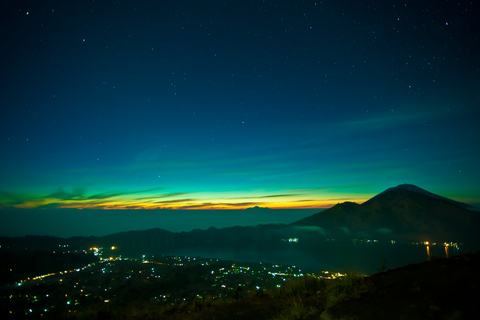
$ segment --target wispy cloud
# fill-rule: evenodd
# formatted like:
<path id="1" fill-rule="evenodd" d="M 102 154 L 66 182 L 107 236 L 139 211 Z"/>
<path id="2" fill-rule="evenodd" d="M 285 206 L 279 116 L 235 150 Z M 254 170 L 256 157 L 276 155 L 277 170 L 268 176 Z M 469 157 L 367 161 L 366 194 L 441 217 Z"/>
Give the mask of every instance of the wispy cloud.
<path id="1" fill-rule="evenodd" d="M 89 195 L 88 196 L 85 188 L 75 188 L 71 191 L 67 191 L 64 187 L 59 187 L 57 190 L 44 197 L 47 198 L 62 200 L 82 201 L 89 200 L 103 200 L 116 197 L 134 194 L 141 193 L 156 191 L 160 190 L 162 188 L 154 188 L 139 190 L 133 190 L 116 192 L 110 193 L 106 192 Z"/>
<path id="2" fill-rule="evenodd" d="M 235 199 L 257 199 L 270 198 L 291 197 L 302 196 L 302 194 L 272 194 L 274 195 L 257 196 L 253 196 L 237 197 L 233 197 L 223 198 L 226 199 L 232 200 Z"/>
<path id="3" fill-rule="evenodd" d="M 154 203 L 165 204 L 182 203 L 194 201 L 198 201 L 198 199 L 193 199 L 189 198 L 191 199 L 181 199 L 169 200 L 157 201 Z"/>
<path id="4" fill-rule="evenodd" d="M 163 188 L 152 188 L 98 192 L 93 193 L 85 188 L 70 188 L 61 187 L 43 196 L 23 196 L 0 193 L 2 200 L 0 206 L 9 207 L 49 209 L 62 208 L 126 209 L 152 209 L 159 208 L 182 209 L 226 209 L 245 208 L 255 206 L 264 206 L 274 208 L 298 208 L 327 207 L 332 204 L 323 201 L 328 194 L 330 199 L 335 197 L 336 193 L 333 189 L 342 189 L 341 185 L 336 187 L 321 187 L 290 190 L 286 189 L 284 193 L 275 193 L 271 190 L 239 191 L 240 196 L 236 197 L 234 191 L 229 191 L 224 193 L 208 191 L 204 192 L 180 192 L 158 193 Z M 337 203 L 339 199 L 332 199 L 333 203 Z"/>
<path id="5" fill-rule="evenodd" d="M 356 120 L 333 123 L 331 126 L 334 126 L 337 131 L 341 134 L 350 134 L 356 132 L 373 132 L 385 130 L 391 130 L 400 127 L 413 124 L 420 123 L 426 119 L 417 115 L 392 115 L 390 116 L 367 118 Z"/>
<path id="6" fill-rule="evenodd" d="M 428 122 L 437 121 L 443 119 L 447 119 L 465 111 L 454 111 L 450 110 L 443 101 L 425 100 L 409 104 L 401 105 L 397 107 L 393 107 L 385 113 L 381 114 L 371 114 L 352 120 L 343 120 L 326 124 L 326 128 L 340 134 L 350 134 L 356 132 L 373 132 L 396 129 L 402 127 L 406 127 L 414 125 L 422 125 Z"/>
<path id="7" fill-rule="evenodd" d="M 13 206 L 22 204 L 24 201 L 25 200 L 18 196 L 8 192 L 0 191 L 0 208 L 12 207 Z"/>
<path id="8" fill-rule="evenodd" d="M 175 197 L 190 194 L 190 192 L 179 192 L 175 193 L 163 194 L 158 194 L 144 197 L 140 197 L 134 199 L 136 200 L 154 200 L 158 199 Z"/>

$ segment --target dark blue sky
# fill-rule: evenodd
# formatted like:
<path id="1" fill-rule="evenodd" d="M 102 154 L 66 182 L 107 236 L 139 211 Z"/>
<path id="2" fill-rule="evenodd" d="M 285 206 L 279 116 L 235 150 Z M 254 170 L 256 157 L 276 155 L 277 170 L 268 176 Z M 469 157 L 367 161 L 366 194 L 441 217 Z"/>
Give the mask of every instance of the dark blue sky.
<path id="1" fill-rule="evenodd" d="M 479 3 L 475 1 L 97 1 L 11 1 L 1 7 L 1 36 L 0 208 L 231 208 L 263 207 L 280 208 L 321 208 L 348 200 L 362 202 L 389 187 L 409 182 L 435 193 L 469 203 L 480 203 L 480 125 Z"/>

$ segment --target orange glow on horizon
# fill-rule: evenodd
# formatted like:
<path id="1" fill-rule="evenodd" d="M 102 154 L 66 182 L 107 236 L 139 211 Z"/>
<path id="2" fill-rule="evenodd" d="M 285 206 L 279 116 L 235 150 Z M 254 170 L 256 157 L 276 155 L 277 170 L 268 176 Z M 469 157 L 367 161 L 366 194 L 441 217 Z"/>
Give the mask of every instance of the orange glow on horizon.
<path id="1" fill-rule="evenodd" d="M 162 205 L 136 203 L 136 204 L 118 202 L 112 203 L 97 203 L 93 204 L 87 203 L 67 203 L 49 202 L 45 201 L 41 203 L 33 201 L 19 205 L 15 205 L 14 207 L 22 209 L 33 209 L 52 204 L 56 204 L 56 206 L 51 208 L 80 209 L 94 209 L 117 210 L 134 210 L 138 209 L 147 210 L 170 209 L 181 210 L 233 210 L 238 209 L 242 210 L 255 207 L 274 209 L 304 209 L 329 208 L 340 202 L 332 203 L 333 202 L 311 201 L 309 205 L 299 205 L 295 202 L 289 203 L 276 202 L 268 203 L 253 203 L 246 205 L 229 204 L 221 202 L 217 203 L 209 203 L 205 204 L 199 203 L 175 203 L 175 205 Z"/>
<path id="2" fill-rule="evenodd" d="M 333 194 L 316 194 L 280 195 L 273 195 L 244 192 L 226 192 L 224 193 L 196 193 L 195 197 L 191 197 L 184 199 L 179 199 L 178 195 L 167 196 L 146 194 L 140 197 L 136 194 L 132 195 L 113 196 L 107 199 L 102 199 L 85 197 L 81 199 L 35 198 L 13 206 L 15 207 L 29 209 L 49 209 L 62 208 L 119 210 L 152 209 L 150 210 L 164 209 L 187 210 L 231 210 L 238 209 L 242 210 L 256 207 L 274 209 L 312 209 L 329 208 L 339 203 L 350 201 L 358 203 L 362 203 L 370 197 L 360 197 L 357 195 Z M 267 198 L 274 199 L 278 201 L 262 201 Z"/>
<path id="3" fill-rule="evenodd" d="M 89 204 L 67 204 L 59 206 L 58 208 L 87 209 L 119 210 L 157 210 L 161 209 L 184 210 L 243 210 L 255 207 L 273 209 L 316 209 L 329 208 L 338 203 L 315 202 L 310 205 L 299 206 L 294 203 L 259 203 L 248 205 L 241 205 L 220 203 L 216 204 L 214 203 L 202 204 L 188 203 L 182 204 L 178 203 L 174 206 L 165 206 L 146 204 L 134 204 L 134 205 L 127 203 L 112 203 L 100 205 L 96 204 L 95 205 Z M 36 208 L 32 206 L 31 208 Z"/>

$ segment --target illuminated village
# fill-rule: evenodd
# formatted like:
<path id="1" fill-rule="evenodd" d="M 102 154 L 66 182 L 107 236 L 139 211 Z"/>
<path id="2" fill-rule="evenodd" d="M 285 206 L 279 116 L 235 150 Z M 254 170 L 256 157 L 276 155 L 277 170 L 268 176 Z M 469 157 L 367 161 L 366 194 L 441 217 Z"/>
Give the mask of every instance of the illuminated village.
<path id="1" fill-rule="evenodd" d="M 132 287 L 142 288 L 143 295 L 146 291 L 150 295 L 144 298 L 163 304 L 173 304 L 202 299 L 238 299 L 253 291 L 261 291 L 273 288 L 281 288 L 283 283 L 291 278 L 305 276 L 329 279 L 343 276 L 343 274 L 326 271 L 311 273 L 303 272 L 300 268 L 293 266 L 285 266 L 268 263 L 241 263 L 185 256 L 154 256 L 131 259 L 113 255 L 115 247 L 111 248 L 107 257 L 103 248 L 92 247 L 84 254 L 92 254 L 100 260 L 74 269 L 40 275 L 21 280 L 10 286 L 5 292 L 9 292 L 8 298 L 10 307 L 9 314 L 16 315 L 44 315 L 55 309 L 63 311 L 74 312 L 84 306 L 99 303 L 121 304 L 136 291 Z M 121 288 L 130 288 L 128 293 Z"/>

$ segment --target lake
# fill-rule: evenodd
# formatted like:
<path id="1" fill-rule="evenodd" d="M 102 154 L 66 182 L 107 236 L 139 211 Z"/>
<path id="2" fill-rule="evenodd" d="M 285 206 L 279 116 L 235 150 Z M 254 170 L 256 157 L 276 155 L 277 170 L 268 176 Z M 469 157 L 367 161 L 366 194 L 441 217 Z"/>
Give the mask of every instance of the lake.
<path id="1" fill-rule="evenodd" d="M 318 271 L 322 270 L 339 271 L 355 270 L 364 274 L 376 273 L 384 262 L 388 270 L 414 263 L 426 261 L 433 258 L 453 256 L 465 253 L 473 248 L 466 249 L 466 246 L 452 246 L 446 247 L 442 244 L 431 245 L 404 243 L 379 242 L 371 243 L 355 243 L 347 241 L 334 241 L 325 243 L 314 248 L 303 246 L 299 243 L 286 244 L 284 248 L 275 250 L 244 250 L 238 249 L 233 251 L 213 249 L 180 249 L 168 254 L 196 256 L 229 260 L 252 262 L 260 262 L 276 264 L 294 265 L 308 271 Z"/>

